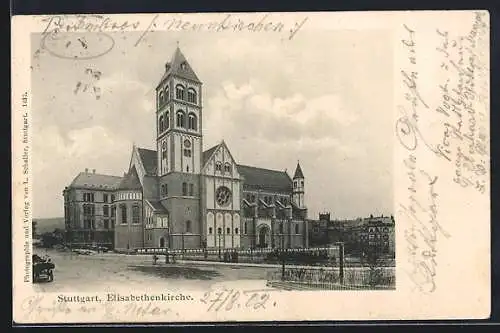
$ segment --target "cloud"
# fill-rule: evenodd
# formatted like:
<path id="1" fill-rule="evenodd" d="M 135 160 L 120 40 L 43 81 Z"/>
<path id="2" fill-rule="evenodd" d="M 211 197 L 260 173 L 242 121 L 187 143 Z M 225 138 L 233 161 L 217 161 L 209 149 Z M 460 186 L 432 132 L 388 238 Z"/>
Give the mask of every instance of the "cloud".
<path id="1" fill-rule="evenodd" d="M 304 96 L 298 93 L 284 98 L 277 98 L 262 90 L 258 82 L 254 81 L 239 86 L 227 81 L 222 85 L 217 93 L 208 101 L 205 114 L 207 128 L 224 127 L 222 132 L 248 138 L 258 138 L 272 142 L 277 141 L 303 145 L 306 141 L 322 146 L 331 139 L 338 136 L 338 130 L 342 128 L 345 130 L 359 119 L 345 109 L 339 96 L 332 94 L 318 96 L 309 100 Z"/>

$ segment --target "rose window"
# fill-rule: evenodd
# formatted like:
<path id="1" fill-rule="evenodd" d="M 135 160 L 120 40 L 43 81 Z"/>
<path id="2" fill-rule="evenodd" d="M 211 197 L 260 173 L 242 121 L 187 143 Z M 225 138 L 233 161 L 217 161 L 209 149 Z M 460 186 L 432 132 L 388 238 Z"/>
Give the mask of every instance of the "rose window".
<path id="1" fill-rule="evenodd" d="M 216 192 L 216 199 L 217 203 L 221 206 L 225 206 L 229 204 L 231 197 L 231 193 L 230 189 L 224 186 L 222 186 L 218 188 Z"/>

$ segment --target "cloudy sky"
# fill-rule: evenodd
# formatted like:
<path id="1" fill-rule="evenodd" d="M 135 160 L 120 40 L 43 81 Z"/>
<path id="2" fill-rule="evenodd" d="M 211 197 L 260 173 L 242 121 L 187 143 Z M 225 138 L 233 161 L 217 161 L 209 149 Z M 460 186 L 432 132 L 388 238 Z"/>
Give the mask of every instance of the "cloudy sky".
<path id="1" fill-rule="evenodd" d="M 347 218 L 377 214 L 392 214 L 392 49 L 390 36 L 384 31 L 326 31 L 321 33 L 302 31 L 291 41 L 267 38 L 255 34 L 187 33 L 157 32 L 149 34 L 136 46 L 140 33 L 113 33 L 114 48 L 105 55 L 89 60 L 62 59 L 45 51 L 34 53 L 32 76 L 33 194 L 34 218 L 63 216 L 62 190 L 84 168 L 95 169 L 97 173 L 120 175 L 128 169 L 132 145 L 153 149 L 155 141 L 154 89 L 163 73 L 165 62 L 170 60 L 178 41 L 181 49 L 203 84 L 203 114 L 204 150 L 224 139 L 238 163 L 293 172 L 299 159 L 306 178 L 306 198 L 310 218 L 316 218 L 319 211 L 330 211 L 335 218 Z M 97 100 L 93 91 L 75 91 L 78 82 L 90 82 L 86 67 L 102 73 L 97 85 L 101 90 L 101 97 Z M 40 36 L 32 35 L 32 50 L 37 50 L 40 44 Z M 89 41 L 96 38 L 81 35 Z"/>

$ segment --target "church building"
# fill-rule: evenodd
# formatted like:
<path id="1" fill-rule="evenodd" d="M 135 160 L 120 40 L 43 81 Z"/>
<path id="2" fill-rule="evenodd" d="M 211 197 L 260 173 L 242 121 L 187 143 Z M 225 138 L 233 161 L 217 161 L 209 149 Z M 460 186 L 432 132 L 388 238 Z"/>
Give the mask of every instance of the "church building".
<path id="1" fill-rule="evenodd" d="M 305 178 L 299 162 L 292 177 L 286 172 L 252 166 L 242 165 L 235 161 L 225 141 L 203 151 L 203 104 L 202 83 L 178 47 L 170 62 L 166 63 L 163 74 L 156 88 L 156 150 L 133 147 L 128 171 L 120 178 L 90 173 L 78 175 L 70 186 L 64 188 L 66 228 L 71 229 L 72 241 L 100 242 L 90 235 L 100 226 L 93 223 L 87 223 L 78 202 L 90 206 L 89 198 L 99 202 L 99 179 L 106 182 L 106 198 L 113 198 L 109 210 L 112 217 L 113 246 L 115 250 L 130 251 L 135 249 L 164 247 L 174 249 L 205 248 L 225 249 L 230 248 L 253 248 L 308 247 L 307 209 L 304 198 L 305 188 Z M 77 187 L 73 184 L 95 184 L 94 188 Z M 86 208 L 86 212 L 95 212 L 100 210 Z M 77 213 L 69 207 L 78 207 Z"/>

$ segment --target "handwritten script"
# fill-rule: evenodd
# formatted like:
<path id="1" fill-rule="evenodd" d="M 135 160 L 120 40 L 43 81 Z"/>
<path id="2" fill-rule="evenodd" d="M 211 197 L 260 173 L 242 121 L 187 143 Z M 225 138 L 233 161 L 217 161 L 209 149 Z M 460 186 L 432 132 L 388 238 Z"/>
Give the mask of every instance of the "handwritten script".
<path id="1" fill-rule="evenodd" d="M 418 163 L 419 152 L 427 151 L 454 170 L 449 179 L 463 188 L 470 188 L 481 194 L 485 193 L 488 180 L 489 146 L 487 127 L 488 123 L 488 103 L 489 95 L 487 78 L 489 74 L 484 54 L 488 49 L 486 45 L 488 37 L 488 29 L 483 13 L 478 12 L 474 14 L 468 33 L 464 35 L 453 35 L 451 31 L 439 28 L 435 29 L 435 40 L 439 41 L 435 48 L 434 59 L 439 59 L 434 70 L 438 79 L 436 90 L 440 97 L 438 101 L 424 94 L 420 83 L 422 78 L 419 46 L 426 46 L 425 34 L 419 40 L 419 32 L 407 25 L 402 25 L 402 34 L 401 45 L 407 56 L 400 73 L 403 90 L 402 103 L 397 106 L 400 114 L 396 122 L 396 135 L 401 145 L 408 154 L 403 161 L 408 182 L 408 195 L 404 203 L 399 204 L 399 212 L 410 221 L 410 227 L 405 230 L 406 247 L 411 269 L 407 272 L 418 290 L 424 293 L 433 293 L 437 287 L 435 280 L 438 273 L 438 243 L 441 238 L 452 237 L 439 222 L 439 185 L 442 179 L 431 173 L 427 162 Z M 429 122 L 437 125 L 438 136 L 427 134 L 426 127 Z M 426 83 L 432 81 L 426 78 Z"/>

